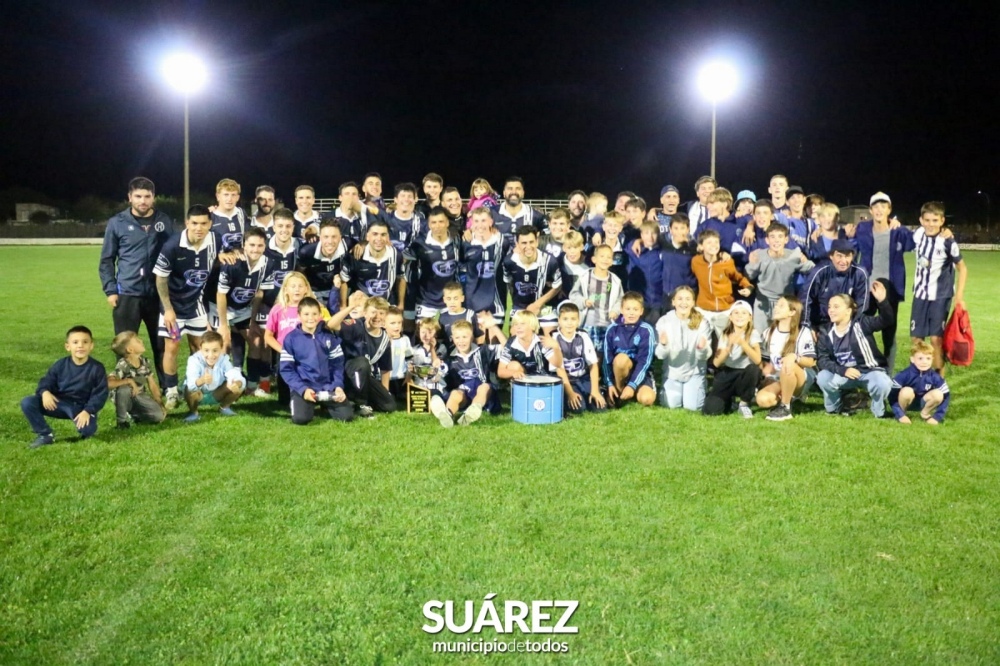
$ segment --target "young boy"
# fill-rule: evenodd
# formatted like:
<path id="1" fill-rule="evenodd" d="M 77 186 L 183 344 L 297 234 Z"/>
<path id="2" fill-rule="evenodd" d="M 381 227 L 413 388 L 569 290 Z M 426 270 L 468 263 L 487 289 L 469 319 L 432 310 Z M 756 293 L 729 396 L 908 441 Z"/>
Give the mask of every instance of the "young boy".
<path id="1" fill-rule="evenodd" d="M 607 407 L 601 392 L 600 376 L 598 356 L 591 339 L 578 331 L 580 320 L 579 308 L 572 302 L 560 304 L 558 317 L 559 327 L 552 336 L 559 345 L 562 355 L 564 372 L 560 374 L 564 389 L 565 408 L 569 413 L 580 414 L 587 410 L 602 411 Z"/>
<path id="2" fill-rule="evenodd" d="M 330 418 L 337 421 L 348 422 L 354 418 L 353 410 L 344 390 L 344 356 L 339 339 L 326 328 L 321 318 L 320 302 L 311 297 L 305 297 L 299 302 L 298 309 L 300 323 L 284 340 L 280 360 L 280 375 L 291 391 L 291 421 L 297 425 L 305 425 L 313 420 L 316 404 L 325 408 Z"/>
<path id="3" fill-rule="evenodd" d="M 669 237 L 664 237 L 661 232 L 660 242 L 661 254 L 661 277 L 662 293 L 655 302 L 661 304 L 661 315 L 672 310 L 672 296 L 675 290 L 682 286 L 697 287 L 697 281 L 691 269 L 691 261 L 697 253 L 697 244 L 690 239 L 689 221 L 686 213 L 678 212 L 673 216 L 669 226 Z"/>
<path id="4" fill-rule="evenodd" d="M 707 198 L 707 204 L 709 217 L 698 229 L 699 240 L 703 231 L 713 230 L 719 235 L 720 250 L 730 254 L 742 264 L 744 251 L 739 242 L 738 229 L 733 218 L 730 213 L 733 202 L 733 197 L 729 190 L 718 186 Z"/>
<path id="5" fill-rule="evenodd" d="M 620 278 L 609 270 L 613 262 L 613 252 L 609 246 L 603 245 L 595 249 L 593 254 L 594 268 L 586 270 L 576 283 L 569 297 L 581 313 L 582 329 L 590 338 L 598 353 L 603 351 L 606 332 L 609 326 L 616 320 L 622 309 L 623 288 Z"/>
<path id="6" fill-rule="evenodd" d="M 389 391 L 398 402 L 405 402 L 406 396 L 406 379 L 410 360 L 413 355 L 413 348 L 409 337 L 402 335 L 403 323 L 403 311 L 394 306 L 390 306 L 387 310 L 385 318 L 385 331 L 389 337 L 392 359 L 392 367 L 390 374 Z"/>
<path id="7" fill-rule="evenodd" d="M 812 233 L 809 239 L 809 247 L 808 258 L 819 264 L 827 261 L 833 242 L 839 239 L 847 239 L 845 231 L 839 227 L 839 207 L 832 203 L 824 203 L 818 207 L 816 217 L 816 228 Z M 856 243 L 852 239 L 852 243 L 856 248 Z"/>
<path id="8" fill-rule="evenodd" d="M 94 344 L 91 330 L 84 326 L 75 326 L 67 331 L 65 348 L 69 355 L 54 363 L 39 382 L 36 393 L 21 400 L 21 409 L 37 437 L 30 445 L 30 449 L 53 444 L 55 440 L 53 432 L 46 422 L 46 417 L 73 420 L 79 434 L 84 439 L 91 437 L 96 433 L 98 425 L 97 417 L 108 398 L 109 393 L 108 382 L 104 365 L 91 357 Z"/>
<path id="9" fill-rule="evenodd" d="M 112 344 L 112 349 L 119 358 L 113 371 L 107 377 L 112 400 L 115 404 L 117 427 L 121 429 L 129 428 L 132 422 L 143 423 L 161 423 L 167 414 L 155 373 L 148 359 L 143 356 L 145 347 L 135 332 L 126 331 L 116 336 Z"/>
<path id="10" fill-rule="evenodd" d="M 703 252 L 692 259 L 691 269 L 698 281 L 697 308 L 713 328 L 717 336 L 721 337 L 728 320 L 730 308 L 735 300 L 733 286 L 735 282 L 739 287 L 737 294 L 748 298 L 752 292 L 752 283 L 738 271 L 732 258 L 721 260 L 720 237 L 715 229 L 707 228 L 700 233 L 698 240 Z M 704 226 L 710 226 L 711 221 Z"/>
<path id="11" fill-rule="evenodd" d="M 567 233 L 562 245 L 563 252 L 559 262 L 559 268 L 562 280 L 561 292 L 557 299 L 562 300 L 568 298 L 579 279 L 589 268 L 584 256 L 585 239 L 582 233 L 573 229 Z"/>
<path id="12" fill-rule="evenodd" d="M 456 279 L 460 257 L 460 244 L 450 236 L 450 221 L 445 209 L 439 206 L 431 209 L 427 221 L 429 231 L 415 239 L 404 253 L 404 260 L 412 262 L 418 295 L 416 307 L 416 319 L 433 318 L 444 310 L 443 293 L 444 285 Z"/>
<path id="13" fill-rule="evenodd" d="M 911 341 L 915 343 L 929 337 L 934 350 L 934 368 L 944 377 L 944 361 L 942 351 L 942 339 L 952 300 L 957 307 L 964 307 L 964 292 L 967 279 L 967 268 L 961 256 L 958 244 L 954 238 L 944 238 L 941 233 L 945 222 L 945 208 L 942 202 L 933 201 L 924 204 L 921 209 L 920 220 L 921 227 L 912 234 L 915 247 L 916 268 L 914 280 L 914 297 L 911 316 Z M 957 271 L 957 283 L 955 277 Z"/>
<path id="14" fill-rule="evenodd" d="M 430 390 L 433 396 L 440 397 L 445 387 L 445 380 L 447 373 L 447 365 L 443 360 L 446 354 L 446 347 L 440 343 L 438 337 L 441 331 L 439 323 L 434 318 L 424 318 L 417 321 L 417 332 L 419 343 L 414 346 L 408 381 L 416 386 Z"/>
<path id="15" fill-rule="evenodd" d="M 771 224 L 767 232 L 768 250 L 757 249 L 752 251 L 746 268 L 747 278 L 756 281 L 756 294 L 753 310 L 753 322 L 754 330 L 761 334 L 771 324 L 771 313 L 777 300 L 786 295 L 794 295 L 797 275 L 809 273 L 814 267 L 813 262 L 806 258 L 799 249 L 789 250 L 786 246 L 789 240 L 787 227 L 776 222 Z"/>
<path id="16" fill-rule="evenodd" d="M 752 218 L 746 221 L 741 233 L 740 243 L 746 255 L 758 249 L 766 251 L 769 247 L 767 240 L 767 231 L 776 220 L 776 209 L 769 199 L 760 199 L 755 204 Z M 799 245 L 789 236 L 786 246 L 787 250 L 801 249 Z M 787 229 L 787 225 L 781 224 Z"/>
<path id="17" fill-rule="evenodd" d="M 662 280 L 663 276 L 661 251 L 659 247 L 659 226 L 656 222 L 644 221 L 639 224 L 640 243 L 637 249 L 631 243 L 627 248 L 629 264 L 628 283 L 626 288 L 643 294 L 645 301 L 651 305 L 645 309 L 644 320 L 654 326 L 661 316 L 661 303 L 663 291 Z"/>
<path id="18" fill-rule="evenodd" d="M 343 349 L 346 360 L 345 370 L 347 395 L 357 406 L 357 413 L 364 418 L 374 418 L 374 410 L 388 413 L 397 410 L 396 400 L 388 390 L 392 366 L 391 345 L 383 324 L 389 305 L 385 299 L 377 297 L 367 297 L 360 291 L 354 293 L 338 312 L 331 317 L 327 325 L 331 331 L 340 333 L 343 343 Z M 355 319 L 348 317 L 355 308 L 361 308 L 365 316 Z"/>
<path id="19" fill-rule="evenodd" d="M 485 313 L 480 322 L 498 342 L 494 344 L 478 346 L 473 343 L 473 325 L 463 320 L 452 325 L 452 342 L 454 349 L 449 356 L 447 380 L 448 397 L 443 411 L 439 400 L 431 400 L 431 410 L 445 428 L 454 423 L 454 416 L 463 409 L 466 410 L 458 420 L 460 426 L 470 425 L 480 418 L 483 410 L 492 403 L 495 411 L 499 411 L 496 388 L 489 381 L 490 367 L 496 358 L 497 351 L 507 340 L 490 313 Z"/>
<path id="20" fill-rule="evenodd" d="M 221 238 L 211 230 L 211 220 L 209 210 L 203 205 L 194 205 L 187 211 L 185 230 L 169 239 L 164 245 L 155 265 L 156 285 L 161 303 L 161 314 L 159 320 L 159 336 L 164 338 L 164 375 L 165 405 L 169 412 L 179 401 L 177 370 L 177 358 L 181 338 L 186 335 L 192 353 L 200 347 L 202 337 L 208 329 L 209 323 L 203 299 L 206 284 L 216 262 L 232 266 L 239 258 L 238 254 L 221 252 Z"/>
<path id="21" fill-rule="evenodd" d="M 628 268 L 625 250 L 626 240 L 623 231 L 625 217 L 616 211 L 611 211 L 606 214 L 602 223 L 601 232 L 593 235 L 591 239 L 591 253 L 600 245 L 608 245 L 612 250 L 612 262 L 611 271 L 618 277 L 622 284 L 626 284 L 628 280 Z"/>
<path id="22" fill-rule="evenodd" d="M 539 328 L 539 320 L 530 310 L 520 310 L 512 316 L 510 328 L 511 335 L 500 350 L 498 354 L 497 376 L 501 379 L 520 379 L 525 376 L 540 375 L 555 375 L 562 366 L 561 353 L 557 344 L 549 335 L 541 338 L 537 335 Z"/>
<path id="23" fill-rule="evenodd" d="M 223 354 L 223 337 L 215 331 L 208 331 L 201 337 L 200 351 L 188 357 L 185 382 L 186 388 L 186 401 L 191 413 L 185 418 L 185 422 L 192 423 L 200 420 L 199 405 L 219 404 L 221 416 L 230 417 L 236 415 L 231 407 L 242 395 L 246 383 L 241 371 L 233 366 L 228 355 Z"/>
<path id="24" fill-rule="evenodd" d="M 568 209 L 560 207 L 553 210 L 549 216 L 548 233 L 542 235 L 539 239 L 539 246 L 540 250 L 549 254 L 555 258 L 559 259 L 563 252 L 563 245 L 567 235 L 571 228 L 570 219 L 570 215 Z"/>
<path id="25" fill-rule="evenodd" d="M 634 398 L 642 406 L 652 406 L 656 398 L 655 384 L 651 371 L 651 367 L 657 342 L 657 335 L 652 326 L 642 320 L 644 307 L 642 295 L 636 292 L 628 292 L 622 297 L 621 318 L 607 329 L 603 352 L 605 380 L 608 384 L 608 404 L 621 406 Z"/>
<path id="26" fill-rule="evenodd" d="M 473 326 L 474 340 L 477 344 L 483 344 L 485 341 L 483 332 L 478 327 L 478 319 L 475 312 L 470 309 L 464 307 L 465 296 L 462 285 L 457 282 L 449 282 L 443 286 L 443 300 L 445 307 L 444 311 L 439 315 L 438 321 L 442 329 L 448 353 L 452 352 L 454 347 L 451 341 L 451 328 L 457 321 L 467 321 Z"/>
<path id="27" fill-rule="evenodd" d="M 922 340 L 914 343 L 912 348 L 909 367 L 894 376 L 892 388 L 889 397 L 889 403 L 896 418 L 902 424 L 912 423 L 905 412 L 912 406 L 919 406 L 921 418 L 930 425 L 936 425 L 943 422 L 950 402 L 950 393 L 948 385 L 938 372 L 932 369 L 935 349 L 932 344 Z"/>
<path id="28" fill-rule="evenodd" d="M 318 227 L 318 242 L 301 246 L 298 253 L 298 270 L 306 276 L 317 300 L 326 304 L 329 311 L 333 312 L 339 309 L 342 273 L 348 248 L 343 238 L 341 229 L 336 220 L 323 220 Z"/>

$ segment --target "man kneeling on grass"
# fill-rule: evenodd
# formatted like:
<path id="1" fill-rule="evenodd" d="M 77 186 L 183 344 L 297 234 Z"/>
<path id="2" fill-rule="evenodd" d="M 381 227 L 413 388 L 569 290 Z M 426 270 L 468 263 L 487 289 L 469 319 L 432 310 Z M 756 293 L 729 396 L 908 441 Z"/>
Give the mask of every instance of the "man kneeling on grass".
<path id="1" fill-rule="evenodd" d="M 280 375 L 291 391 L 291 417 L 294 424 L 305 425 L 313 420 L 316 404 L 321 405 L 332 419 L 347 422 L 353 420 L 354 412 L 344 390 L 344 374 L 345 362 L 340 339 L 328 330 L 322 320 L 319 301 L 311 297 L 304 297 L 298 305 L 299 325 L 286 336 L 280 357 Z"/>
<path id="2" fill-rule="evenodd" d="M 222 353 L 223 337 L 215 331 L 208 331 L 201 337 L 200 351 L 190 356 L 187 363 L 186 386 L 186 400 L 191 412 L 184 420 L 189 423 L 197 422 L 200 418 L 198 411 L 200 405 L 219 405 L 221 416 L 236 416 L 231 407 L 242 395 L 246 382 L 240 370 L 233 367 L 229 356 Z"/>

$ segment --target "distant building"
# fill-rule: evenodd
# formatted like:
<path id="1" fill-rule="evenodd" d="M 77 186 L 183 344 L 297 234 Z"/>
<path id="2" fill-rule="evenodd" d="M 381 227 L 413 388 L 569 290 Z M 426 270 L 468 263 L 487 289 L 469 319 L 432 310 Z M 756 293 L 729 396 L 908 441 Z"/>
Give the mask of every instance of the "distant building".
<path id="1" fill-rule="evenodd" d="M 871 219 L 871 213 L 868 206 L 860 205 L 853 205 L 840 207 L 840 220 L 841 224 L 856 224 L 867 219 Z"/>
<path id="2" fill-rule="evenodd" d="M 41 212 L 47 214 L 50 218 L 54 220 L 59 217 L 60 213 L 58 208 L 41 204 L 31 203 L 15 203 L 16 222 L 29 222 L 31 217 L 34 213 Z"/>

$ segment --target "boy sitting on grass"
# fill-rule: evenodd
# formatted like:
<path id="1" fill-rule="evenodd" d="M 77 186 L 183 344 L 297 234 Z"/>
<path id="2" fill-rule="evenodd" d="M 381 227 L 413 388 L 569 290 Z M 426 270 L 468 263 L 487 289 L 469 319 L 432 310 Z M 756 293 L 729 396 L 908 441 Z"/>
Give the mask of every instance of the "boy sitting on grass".
<path id="1" fill-rule="evenodd" d="M 927 341 L 919 340 L 913 344 L 910 360 L 910 366 L 894 376 L 892 387 L 889 397 L 889 403 L 898 422 L 902 424 L 911 424 L 905 411 L 918 406 L 923 421 L 930 425 L 937 425 L 943 421 L 950 402 L 950 392 L 947 383 L 933 367 L 935 347 Z"/>
<path id="2" fill-rule="evenodd" d="M 489 405 L 495 412 L 499 411 L 497 388 L 490 383 L 490 367 L 496 358 L 497 351 L 507 340 L 491 314 L 484 312 L 479 321 L 480 326 L 487 330 L 491 339 L 496 340 L 495 344 L 476 345 L 473 340 L 473 327 L 471 323 L 463 320 L 455 322 L 452 327 L 452 342 L 454 349 L 448 357 L 447 392 L 447 403 L 436 395 L 430 400 L 430 410 L 443 427 L 451 427 L 455 422 L 454 417 L 464 409 L 464 413 L 458 418 L 457 423 L 462 426 L 470 425 L 480 418 L 484 409 Z"/>
<path id="3" fill-rule="evenodd" d="M 73 420 L 81 439 L 87 439 L 96 433 L 98 425 L 97 416 L 107 400 L 109 393 L 105 367 L 90 356 L 94 345 L 91 330 L 84 326 L 75 326 L 66 333 L 65 349 L 70 354 L 52 365 L 38 384 L 36 393 L 21 400 L 21 409 L 36 435 L 35 439 L 29 446 L 35 448 L 53 444 L 55 440 L 53 432 L 46 422 L 47 417 Z"/>
<path id="4" fill-rule="evenodd" d="M 236 415 L 231 407 L 242 395 L 246 382 L 240 370 L 233 367 L 229 356 L 222 353 L 223 345 L 223 337 L 215 331 L 208 331 L 202 337 L 199 351 L 188 358 L 185 382 L 186 389 L 186 401 L 191 412 L 184 420 L 190 424 L 200 420 L 199 405 L 219 405 L 221 416 L 231 417 Z"/>

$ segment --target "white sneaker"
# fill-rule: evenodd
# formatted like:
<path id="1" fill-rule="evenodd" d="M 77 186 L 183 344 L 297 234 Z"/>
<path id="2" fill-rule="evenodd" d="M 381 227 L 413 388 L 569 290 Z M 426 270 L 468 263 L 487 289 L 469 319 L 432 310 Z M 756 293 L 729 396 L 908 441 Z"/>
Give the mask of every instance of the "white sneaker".
<path id="1" fill-rule="evenodd" d="M 166 390 L 164 406 L 168 412 L 176 408 L 179 401 L 178 389 L 175 387 Z"/>
<path id="2" fill-rule="evenodd" d="M 253 395 L 258 398 L 270 398 L 271 394 L 259 386 L 254 390 Z"/>
<path id="3" fill-rule="evenodd" d="M 458 420 L 458 424 L 462 426 L 470 425 L 479 419 L 482 414 L 482 408 L 480 405 L 473 403 Z"/>
<path id="4" fill-rule="evenodd" d="M 445 403 L 440 396 L 435 395 L 431 398 L 429 406 L 431 412 L 438 420 L 442 427 L 449 428 L 454 425 L 454 420 Z"/>
<path id="5" fill-rule="evenodd" d="M 738 406 L 738 410 L 741 416 L 745 419 L 753 419 L 754 417 L 753 413 L 749 405 L 741 402 Z"/>

